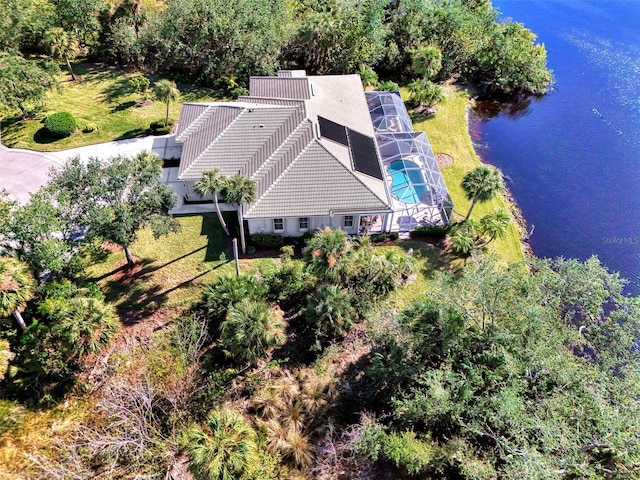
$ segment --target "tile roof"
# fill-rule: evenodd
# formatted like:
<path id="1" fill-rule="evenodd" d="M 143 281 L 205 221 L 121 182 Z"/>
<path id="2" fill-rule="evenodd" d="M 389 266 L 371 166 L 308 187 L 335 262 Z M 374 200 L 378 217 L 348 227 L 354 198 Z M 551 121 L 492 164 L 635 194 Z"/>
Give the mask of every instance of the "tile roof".
<path id="1" fill-rule="evenodd" d="M 258 218 L 280 216 L 328 216 L 334 210 L 373 213 L 390 211 L 389 206 L 376 195 L 346 167 L 328 152 L 318 141 L 313 140 L 270 187 L 245 213 L 245 218 Z"/>
<path id="2" fill-rule="evenodd" d="M 290 99 L 298 99 L 302 100 L 311 98 L 311 94 L 309 84 L 308 77 L 251 77 L 249 89 L 251 96 Z"/>

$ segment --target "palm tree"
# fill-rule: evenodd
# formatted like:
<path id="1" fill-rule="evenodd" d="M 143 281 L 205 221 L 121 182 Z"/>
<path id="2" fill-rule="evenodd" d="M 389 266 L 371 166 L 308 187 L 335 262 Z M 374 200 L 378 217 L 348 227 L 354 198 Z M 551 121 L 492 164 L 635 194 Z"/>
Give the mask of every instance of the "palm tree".
<path id="1" fill-rule="evenodd" d="M 477 248 L 481 248 L 487 245 L 497 238 L 501 238 L 505 236 L 511 219 L 510 215 L 501 208 L 497 208 L 491 213 L 485 216 L 479 221 L 480 239 L 486 235 L 490 238 L 476 245 Z"/>
<path id="2" fill-rule="evenodd" d="M 162 79 L 155 83 L 154 88 L 154 94 L 158 100 L 166 103 L 166 109 L 165 126 L 167 126 L 169 121 L 169 106 L 171 100 L 177 100 L 180 93 L 175 83 L 171 81 L 166 79 Z"/>
<path id="3" fill-rule="evenodd" d="M 49 46 L 52 57 L 57 60 L 64 60 L 66 64 L 73 81 L 77 81 L 71 65 L 71 60 L 76 58 L 79 55 L 80 51 L 79 43 L 76 37 L 71 33 L 66 31 L 63 28 L 55 27 L 48 30 L 45 34 L 45 41 Z"/>
<path id="4" fill-rule="evenodd" d="M 252 465 L 258 462 L 257 447 L 255 433 L 239 413 L 229 409 L 222 409 L 208 413 L 204 427 L 193 425 L 185 432 L 182 439 L 191 462 L 189 469 L 196 478 L 212 480 L 230 480 L 243 478 Z"/>
<path id="5" fill-rule="evenodd" d="M 10 350 L 10 346 L 7 340 L 3 339 L 0 339 L 0 381 L 2 381 L 7 371 L 9 366 L 9 362 L 14 358 L 14 354 Z"/>
<path id="6" fill-rule="evenodd" d="M 348 291 L 335 285 L 324 285 L 319 287 L 315 293 L 309 296 L 305 314 L 309 322 L 315 324 L 316 336 L 320 338 L 343 336 L 347 334 L 353 326 L 356 314 L 352 304 L 352 296 Z"/>
<path id="7" fill-rule="evenodd" d="M 54 328 L 69 343 L 72 351 L 78 355 L 84 355 L 91 352 L 97 352 L 109 344 L 113 337 L 119 329 L 120 323 L 113 307 L 96 298 L 86 297 L 76 297 L 62 302 L 60 319 Z"/>
<path id="8" fill-rule="evenodd" d="M 475 225 L 470 219 L 454 227 L 448 237 L 453 251 L 459 253 L 466 255 L 470 253 L 475 248 L 476 244 L 475 244 L 477 237 Z"/>
<path id="9" fill-rule="evenodd" d="M 244 225 L 242 212 L 243 206 L 251 203 L 256 200 L 257 191 L 255 182 L 247 178 L 241 174 L 237 174 L 226 178 L 224 186 L 224 195 L 227 202 L 238 205 L 237 211 L 240 230 L 242 252 L 246 254 L 246 245 L 244 233 Z"/>
<path id="10" fill-rule="evenodd" d="M 477 202 L 485 202 L 491 199 L 503 189 L 502 173 L 497 168 L 487 165 L 480 165 L 475 169 L 467 173 L 463 179 L 461 185 L 466 194 L 466 198 L 472 202 L 465 218 L 469 218 Z"/>
<path id="11" fill-rule="evenodd" d="M 26 264 L 16 259 L 9 257 L 0 257 L 0 317 L 7 317 L 12 314 L 22 330 L 26 330 L 26 324 L 20 312 L 25 308 L 27 301 L 32 298 L 35 290 L 35 281 L 29 268 Z"/>
<path id="12" fill-rule="evenodd" d="M 365 64 L 361 64 L 359 70 L 357 72 L 361 79 L 362 84 L 365 89 L 370 88 L 374 88 L 378 83 L 378 76 L 371 66 Z"/>
<path id="13" fill-rule="evenodd" d="M 316 275 L 323 277 L 328 277 L 332 278 L 336 277 L 336 266 L 340 257 L 349 250 L 350 245 L 347 241 L 347 233 L 341 230 L 333 230 L 328 227 L 323 230 L 315 233 L 313 237 L 308 240 L 303 253 L 306 261 Z"/>
<path id="14" fill-rule="evenodd" d="M 424 79 L 431 79 L 442 69 L 442 54 L 439 48 L 435 46 L 427 45 L 429 46 L 419 46 L 412 54 L 412 62 L 413 70 L 417 73 Z"/>
<path id="15" fill-rule="evenodd" d="M 213 169 L 203 173 L 202 179 L 196 182 L 193 187 L 195 192 L 202 197 L 209 195 L 213 196 L 215 206 L 219 221 L 227 235 L 229 235 L 229 231 L 220 210 L 217 196 L 224 190 L 225 184 L 225 177 L 220 175 L 219 169 Z"/>
<path id="16" fill-rule="evenodd" d="M 426 106 L 427 107 L 432 107 L 441 102 L 444 98 L 441 87 L 428 80 L 420 79 L 412 82 L 408 85 L 408 89 L 413 99 L 418 103 L 420 107 Z"/>
<path id="17" fill-rule="evenodd" d="M 229 308 L 226 319 L 221 323 L 221 343 L 227 354 L 240 362 L 254 363 L 271 349 L 284 344 L 286 340 L 285 325 L 282 315 L 273 309 L 264 301 L 245 298 Z"/>

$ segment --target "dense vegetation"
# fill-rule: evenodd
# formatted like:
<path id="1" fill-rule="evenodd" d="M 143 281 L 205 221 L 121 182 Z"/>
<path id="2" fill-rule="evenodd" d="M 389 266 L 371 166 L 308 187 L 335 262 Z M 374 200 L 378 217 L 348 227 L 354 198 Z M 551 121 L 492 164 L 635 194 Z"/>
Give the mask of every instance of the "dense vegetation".
<path id="1" fill-rule="evenodd" d="M 498 13 L 487 0 L 401 0 L 395 3 L 384 0 L 278 1 L 256 0 L 170 0 L 161 3 L 135 0 L 0 0 L 0 9 L 7 14 L 0 21 L 1 103 L 6 113 L 30 114 L 41 104 L 46 87 L 52 84 L 51 62 L 63 62 L 72 78 L 76 79 L 72 64 L 80 57 L 221 88 L 235 95 L 243 93 L 249 75 L 272 74 L 279 68 L 303 68 L 312 73 L 360 73 L 372 84 L 377 75 L 405 80 L 424 79 L 423 92 L 436 94 L 431 80 L 444 80 L 454 77 L 473 82 L 491 93 L 545 92 L 551 81 L 543 46 L 534 44 L 535 36 L 521 24 L 497 21 Z M 49 58 L 49 63 L 25 62 L 24 57 Z M 41 80 L 31 87 L 34 79 Z"/>

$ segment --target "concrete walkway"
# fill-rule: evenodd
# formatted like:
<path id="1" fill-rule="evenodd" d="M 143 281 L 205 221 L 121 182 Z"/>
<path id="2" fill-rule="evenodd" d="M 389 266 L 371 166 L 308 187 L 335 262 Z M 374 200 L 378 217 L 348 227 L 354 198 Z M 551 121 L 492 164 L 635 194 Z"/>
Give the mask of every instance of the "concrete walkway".
<path id="1" fill-rule="evenodd" d="M 10 198 L 21 203 L 26 203 L 32 194 L 41 188 L 48 180 L 48 172 L 53 168 L 59 167 L 61 163 L 59 159 L 48 154 L 28 150 L 12 149 L 0 145 L 0 189 L 5 189 L 9 194 Z"/>
<path id="2" fill-rule="evenodd" d="M 151 150 L 163 159 L 180 158 L 182 146 L 176 143 L 174 134 L 164 136 L 152 136 L 93 145 L 55 152 L 41 152 L 19 149 L 13 149 L 0 145 L 0 189 L 8 190 L 10 198 L 22 203 L 26 203 L 34 192 L 48 182 L 48 171 L 64 164 L 68 158 L 78 156 L 85 161 L 91 157 L 104 158 L 119 155 L 132 155 L 144 150 Z"/>

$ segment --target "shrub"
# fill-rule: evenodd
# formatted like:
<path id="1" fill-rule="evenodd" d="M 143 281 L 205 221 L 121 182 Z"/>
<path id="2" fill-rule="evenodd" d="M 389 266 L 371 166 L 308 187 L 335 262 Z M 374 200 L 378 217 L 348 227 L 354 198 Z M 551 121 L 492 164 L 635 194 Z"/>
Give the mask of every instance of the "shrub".
<path id="1" fill-rule="evenodd" d="M 392 241 L 394 241 L 398 240 L 399 236 L 399 233 L 397 232 L 390 232 L 389 235 L 389 239 Z"/>
<path id="2" fill-rule="evenodd" d="M 399 85 L 395 82 L 387 80 L 379 82 L 376 88 L 377 91 L 399 91 L 400 89 Z"/>
<path id="3" fill-rule="evenodd" d="M 129 85 L 132 92 L 137 93 L 144 93 L 150 88 L 150 83 L 149 79 L 143 76 L 137 76 L 129 79 Z"/>
<path id="4" fill-rule="evenodd" d="M 376 233 L 378 234 L 374 234 L 370 235 L 371 241 L 374 243 L 382 243 L 386 241 L 387 239 L 387 237 L 385 233 Z"/>
<path id="5" fill-rule="evenodd" d="M 51 136 L 55 138 L 64 138 L 69 136 L 77 129 L 77 122 L 73 115 L 67 112 L 57 112 L 45 118 L 44 127 Z"/>
<path id="6" fill-rule="evenodd" d="M 451 224 L 446 225 L 420 225 L 413 229 L 410 233 L 410 239 L 418 239 L 430 237 L 444 237 L 450 232 L 451 228 Z"/>
<path id="7" fill-rule="evenodd" d="M 229 308 L 233 305 L 245 298 L 263 298 L 267 292 L 267 287 L 255 277 L 244 275 L 239 277 L 231 276 L 224 276 L 219 278 L 214 282 L 207 286 L 203 295 L 203 304 L 209 320 L 222 320 L 226 315 Z"/>
<path id="8" fill-rule="evenodd" d="M 86 124 L 83 129 L 83 133 L 91 133 L 97 131 L 98 129 L 97 125 L 93 123 L 88 123 L 90 124 Z"/>
<path id="9" fill-rule="evenodd" d="M 170 119 L 169 120 L 168 124 L 165 125 L 165 119 L 161 119 L 150 123 L 150 130 L 153 135 L 164 135 L 170 133 L 174 125 L 174 121 Z"/>
<path id="10" fill-rule="evenodd" d="M 251 235 L 251 241 L 254 246 L 258 248 L 279 249 L 283 246 L 284 242 L 284 238 L 282 236 L 274 234 L 261 234 L 259 233 Z"/>

